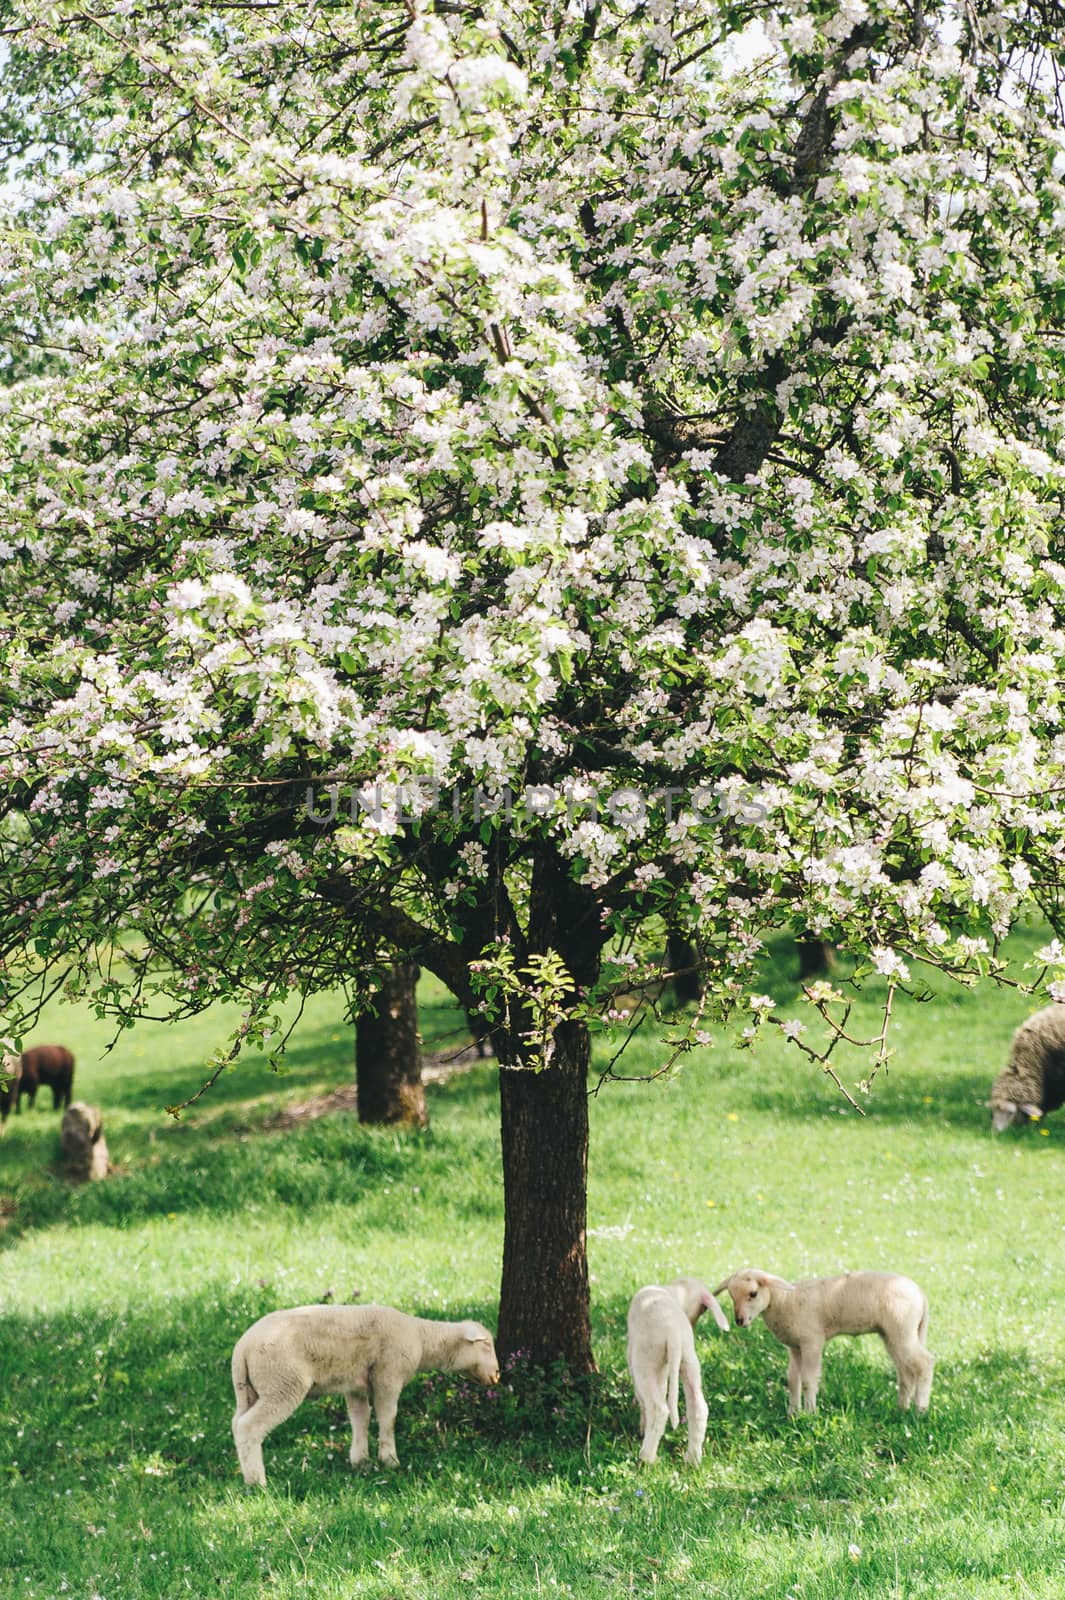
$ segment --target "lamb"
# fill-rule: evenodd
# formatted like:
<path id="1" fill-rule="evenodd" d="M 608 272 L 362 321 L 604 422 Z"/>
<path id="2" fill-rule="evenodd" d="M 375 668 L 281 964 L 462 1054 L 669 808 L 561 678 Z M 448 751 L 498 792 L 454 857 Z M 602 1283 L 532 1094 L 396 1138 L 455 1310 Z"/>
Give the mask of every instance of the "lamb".
<path id="1" fill-rule="evenodd" d="M 394 1429 L 399 1396 L 404 1386 L 418 1370 L 464 1371 L 487 1387 L 499 1383 L 498 1363 L 491 1332 L 477 1321 L 446 1322 L 422 1319 L 383 1305 L 352 1306 L 318 1304 L 274 1311 L 257 1320 L 238 1340 L 232 1355 L 232 1376 L 236 1400 L 233 1433 L 242 1473 L 247 1486 L 266 1486 L 262 1446 L 267 1435 L 297 1409 L 305 1397 L 333 1393 L 344 1395 L 353 1432 L 349 1460 L 354 1467 L 367 1460 L 371 1401 L 378 1417 L 378 1458 L 382 1466 L 398 1467 Z"/>
<path id="2" fill-rule="evenodd" d="M 21 1055 L 5 1053 L 0 1058 L 0 1136 L 5 1131 L 7 1118 L 13 1105 L 18 1112 L 18 1105 L 22 1068 Z"/>
<path id="3" fill-rule="evenodd" d="M 64 1110 L 60 1136 L 62 1150 L 70 1175 L 80 1181 L 95 1181 L 107 1177 L 109 1168 L 109 1153 L 103 1133 L 101 1113 L 98 1108 L 79 1101 Z"/>
<path id="4" fill-rule="evenodd" d="M 21 1054 L 22 1076 L 18 1094 L 27 1096 L 30 1107 L 34 1107 L 37 1089 L 42 1084 L 51 1088 L 53 1110 L 71 1106 L 75 1059 L 67 1047 L 53 1045 L 34 1046 Z"/>
<path id="5" fill-rule="evenodd" d="M 1007 1065 L 994 1082 L 991 1093 L 992 1131 L 997 1133 L 1012 1125 L 1024 1125 L 1065 1104 L 1065 1004 L 1054 1003 L 1036 1012 L 1018 1027 L 1013 1036 Z"/>
<path id="6" fill-rule="evenodd" d="M 864 1271 L 794 1283 L 755 1269 L 746 1269 L 729 1277 L 713 1292 L 731 1294 L 738 1327 L 748 1327 L 761 1313 L 771 1333 L 788 1348 L 788 1416 L 795 1416 L 802 1403 L 807 1413 L 815 1412 L 824 1343 L 840 1334 L 857 1335 L 874 1332 L 881 1336 L 895 1364 L 898 1377 L 898 1404 L 906 1410 L 913 1402 L 920 1413 L 928 1409 L 934 1362 L 925 1345 L 928 1322 L 928 1301 L 922 1290 L 910 1278 L 891 1273 Z"/>
<path id="7" fill-rule="evenodd" d="M 631 1301 L 628 1314 L 627 1362 L 640 1410 L 642 1441 L 638 1459 L 644 1464 L 653 1464 L 668 1419 L 674 1428 L 679 1425 L 678 1380 L 683 1381 L 688 1429 L 687 1462 L 697 1464 L 701 1458 L 708 1413 L 701 1386 L 701 1372 L 692 1330 L 704 1310 L 709 1309 L 720 1327 L 727 1331 L 729 1324 L 715 1297 L 698 1278 L 679 1277 L 666 1286 L 653 1285 L 640 1289 Z"/>

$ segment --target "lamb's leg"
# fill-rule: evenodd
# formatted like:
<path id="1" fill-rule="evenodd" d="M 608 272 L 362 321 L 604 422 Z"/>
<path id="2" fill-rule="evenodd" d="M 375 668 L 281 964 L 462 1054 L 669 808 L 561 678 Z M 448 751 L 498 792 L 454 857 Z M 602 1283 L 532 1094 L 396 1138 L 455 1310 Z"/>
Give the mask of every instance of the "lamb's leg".
<path id="1" fill-rule="evenodd" d="M 921 1348 L 919 1356 L 915 1393 L 915 1405 L 918 1412 L 923 1413 L 927 1411 L 929 1405 L 935 1361 L 926 1349 Z"/>
<path id="2" fill-rule="evenodd" d="M 646 1413 L 643 1399 L 633 1366 L 631 1351 L 627 1357 L 627 1366 L 640 1414 L 640 1428 L 641 1438 L 646 1430 Z"/>
<path id="3" fill-rule="evenodd" d="M 369 1434 L 370 1404 L 367 1396 L 361 1392 L 344 1394 L 352 1431 L 352 1443 L 349 1457 L 352 1467 L 359 1466 L 369 1458 Z"/>
<path id="4" fill-rule="evenodd" d="M 637 1393 L 641 1414 L 642 1442 L 638 1457 L 639 1461 L 647 1465 L 653 1464 L 656 1459 L 658 1447 L 665 1430 L 669 1415 L 665 1394 L 665 1375 L 663 1371 L 659 1382 L 643 1383 Z"/>
<path id="5" fill-rule="evenodd" d="M 250 1486 L 265 1486 L 266 1479 L 261 1446 L 267 1435 L 295 1411 L 309 1391 L 310 1384 L 261 1395 L 247 1410 L 236 1412 L 232 1425 L 235 1444 L 245 1483 Z"/>
<path id="6" fill-rule="evenodd" d="M 789 1418 L 795 1416 L 800 1409 L 801 1391 L 799 1350 L 789 1347 L 788 1375 L 787 1379 L 789 1395 L 787 1413 Z"/>
<path id="7" fill-rule="evenodd" d="M 886 1345 L 895 1365 L 898 1376 L 898 1405 L 905 1411 L 916 1401 L 917 1409 L 923 1411 L 927 1409 L 934 1363 L 921 1341 L 919 1329 L 897 1330 L 891 1337 L 884 1336 Z"/>
<path id="8" fill-rule="evenodd" d="M 802 1347 L 799 1354 L 800 1384 L 803 1394 L 803 1405 L 806 1412 L 811 1414 L 815 1412 L 822 1365 L 822 1345 Z"/>
<path id="9" fill-rule="evenodd" d="M 687 1357 L 682 1360 L 680 1373 L 685 1395 L 685 1405 L 688 1433 L 688 1443 L 685 1459 L 692 1464 L 697 1464 L 701 1459 L 708 1418 L 708 1408 L 702 1393 L 700 1368 L 697 1360 Z"/>
<path id="10" fill-rule="evenodd" d="M 917 1353 L 913 1347 L 903 1344 L 893 1347 L 889 1343 L 889 1349 L 896 1367 L 898 1382 L 898 1404 L 900 1409 L 908 1411 L 913 1401 L 920 1364 L 916 1359 Z"/>
<path id="11" fill-rule="evenodd" d="M 375 1376 L 372 1399 L 378 1426 L 378 1460 L 382 1466 L 399 1467 L 395 1441 L 395 1422 L 402 1385 L 402 1381 L 397 1381 L 385 1374 Z"/>

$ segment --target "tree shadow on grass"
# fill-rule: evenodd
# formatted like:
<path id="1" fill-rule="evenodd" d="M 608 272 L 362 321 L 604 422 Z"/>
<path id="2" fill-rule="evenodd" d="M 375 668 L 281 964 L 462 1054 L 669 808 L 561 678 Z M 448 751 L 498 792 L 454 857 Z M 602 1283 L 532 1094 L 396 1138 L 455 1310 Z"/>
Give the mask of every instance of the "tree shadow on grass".
<path id="1" fill-rule="evenodd" d="M 63 1175 L 58 1140 L 59 1118 L 32 1130 L 33 1138 L 9 1137 L 0 1247 L 11 1246 L 22 1234 L 61 1224 L 129 1228 L 150 1217 L 238 1212 L 256 1204 L 290 1207 L 305 1214 L 336 1204 L 358 1208 L 359 1226 L 393 1228 L 402 1220 L 407 1169 L 437 1178 L 450 1193 L 448 1162 L 471 1159 L 470 1141 L 485 1144 L 489 1170 L 495 1173 L 495 1118 L 460 1131 L 464 1154 L 460 1159 L 447 1132 L 360 1125 L 353 1110 L 338 1111 L 289 1127 L 269 1126 L 276 1100 L 264 1107 L 241 1105 L 239 1118 L 233 1108 L 148 1129 L 128 1124 L 110 1135 L 111 1153 L 119 1168 L 105 1182 L 74 1186 Z M 493 1062 L 428 1088 L 430 1109 L 478 1110 L 495 1091 Z M 452 1205 L 458 1219 L 496 1215 L 500 1206 L 496 1183 L 475 1190 L 467 1183 L 453 1196 Z"/>
<path id="2" fill-rule="evenodd" d="M 263 1058 L 253 1052 L 241 1057 L 222 1073 L 199 1104 L 199 1109 L 218 1108 L 320 1084 L 324 1080 L 335 1086 L 354 1080 L 353 1042 L 350 1035 L 342 1042 L 333 1040 L 334 1029 L 325 1027 L 312 1033 L 304 1033 L 287 1048 L 279 1069 L 273 1071 Z M 107 1078 L 107 1060 L 93 1067 L 86 1095 L 104 1106 L 118 1106 L 130 1113 L 157 1112 L 162 1120 L 167 1105 L 175 1104 L 195 1093 L 209 1078 L 213 1069 L 207 1059 L 193 1063 L 187 1061 L 171 1067 L 123 1068 Z"/>
<path id="3" fill-rule="evenodd" d="M 290 1206 L 306 1213 L 335 1204 L 358 1206 L 374 1197 L 385 1179 L 399 1180 L 412 1161 L 425 1161 L 414 1148 L 421 1134 L 389 1134 L 363 1129 L 350 1117 L 325 1119 L 308 1127 L 242 1138 L 162 1140 L 134 1166 L 100 1183 L 72 1187 L 57 1171 L 41 1175 L 31 1187 L 29 1203 L 17 1205 L 8 1222 L 5 1240 L 11 1243 L 20 1233 L 58 1224 L 130 1228 L 150 1217 L 238 1212 L 256 1204 Z"/>
<path id="4" fill-rule="evenodd" d="M 892 1080 L 878 1079 L 871 1095 L 860 1100 L 868 1123 L 910 1123 L 916 1127 L 927 1126 L 930 1130 L 942 1125 L 990 1133 L 989 1078 L 967 1073 L 954 1073 L 936 1078 L 916 1079 L 900 1068 Z M 838 1091 L 818 1075 L 793 1088 L 749 1082 L 738 1087 L 736 1102 L 757 1111 L 792 1120 L 863 1119 Z M 859 1074 L 840 1072 L 845 1084 L 850 1085 Z M 810 1074 L 817 1074 L 817 1069 L 810 1065 Z"/>

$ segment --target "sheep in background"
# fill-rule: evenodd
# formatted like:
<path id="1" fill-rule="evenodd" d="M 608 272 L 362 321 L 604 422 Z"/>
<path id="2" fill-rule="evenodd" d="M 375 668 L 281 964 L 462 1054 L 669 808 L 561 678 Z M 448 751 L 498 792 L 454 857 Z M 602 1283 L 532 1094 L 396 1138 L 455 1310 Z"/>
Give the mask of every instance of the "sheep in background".
<path id="1" fill-rule="evenodd" d="M 1012 1125 L 1023 1125 L 1065 1104 L 1065 1004 L 1054 1003 L 1035 1013 L 1019 1026 L 1013 1035 L 1007 1065 L 994 1082 L 991 1092 L 992 1131 L 996 1133 Z"/>
<path id="2" fill-rule="evenodd" d="M 34 1106 L 38 1086 L 43 1085 L 51 1089 L 53 1111 L 71 1105 L 75 1061 L 71 1051 L 65 1047 L 56 1045 L 40 1045 L 21 1053 L 22 1076 L 18 1094 L 27 1096 L 30 1107 Z"/>
<path id="3" fill-rule="evenodd" d="M 109 1168 L 109 1155 L 106 1141 L 103 1135 L 101 1114 L 98 1108 L 78 1101 L 64 1111 L 60 1135 L 62 1150 L 70 1175 L 80 1181 L 93 1181 L 106 1178 Z"/>
<path id="4" fill-rule="evenodd" d="M 266 1486 L 262 1449 L 263 1440 L 310 1395 L 343 1393 L 352 1427 L 351 1464 L 356 1467 L 367 1459 L 371 1403 L 378 1417 L 378 1459 L 383 1466 L 398 1466 L 394 1429 L 400 1391 L 416 1372 L 426 1370 L 462 1371 L 488 1387 L 500 1381 L 492 1334 L 476 1321 L 446 1322 L 418 1318 L 386 1306 L 312 1305 L 274 1311 L 257 1320 L 238 1340 L 232 1355 L 232 1375 L 236 1401 L 233 1432 L 245 1484 Z"/>
<path id="5" fill-rule="evenodd" d="M 640 1410 L 642 1441 L 638 1459 L 645 1464 L 653 1464 L 668 1419 L 674 1428 L 679 1425 L 679 1382 L 684 1385 L 688 1440 L 685 1459 L 694 1465 L 700 1461 L 708 1414 L 702 1391 L 700 1365 L 695 1347 L 693 1329 L 703 1311 L 709 1309 L 720 1327 L 727 1331 L 729 1324 L 713 1294 L 699 1279 L 681 1276 L 666 1286 L 653 1285 L 640 1289 L 631 1301 L 628 1314 L 627 1362 Z"/>
<path id="6" fill-rule="evenodd" d="M 794 1283 L 755 1269 L 746 1269 L 725 1279 L 714 1293 L 730 1293 L 738 1327 L 748 1327 L 761 1314 L 771 1333 L 788 1348 L 788 1416 L 794 1416 L 803 1402 L 806 1412 L 815 1412 L 824 1343 L 838 1335 L 880 1334 L 897 1369 L 899 1406 L 906 1410 L 913 1402 L 920 1413 L 928 1408 L 934 1363 L 925 1346 L 929 1306 L 923 1291 L 910 1278 L 891 1273 L 863 1271 Z"/>
<path id="7" fill-rule="evenodd" d="M 22 1068 L 20 1055 L 5 1052 L 0 1059 L 0 1136 L 5 1131 L 7 1119 L 13 1105 L 17 1113 Z"/>

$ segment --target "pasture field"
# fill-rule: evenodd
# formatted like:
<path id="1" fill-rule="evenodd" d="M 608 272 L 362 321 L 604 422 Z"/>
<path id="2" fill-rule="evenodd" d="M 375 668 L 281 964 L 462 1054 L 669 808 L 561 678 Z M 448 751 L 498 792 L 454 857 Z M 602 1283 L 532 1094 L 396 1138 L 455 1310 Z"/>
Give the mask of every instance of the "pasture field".
<path id="1" fill-rule="evenodd" d="M 349 1112 L 273 1127 L 277 1111 L 350 1081 L 352 1041 L 333 996 L 309 1002 L 281 1076 L 250 1057 L 175 1125 L 162 1108 L 196 1087 L 227 1026 L 220 1016 L 126 1031 L 106 1057 L 107 1026 L 86 1010 L 54 1009 L 34 1038 L 70 1043 L 78 1058 L 76 1094 L 102 1105 L 116 1176 L 77 1191 L 55 1173 L 59 1117 L 41 1106 L 10 1121 L 0 1158 L 0 1597 L 17 1600 L 444 1600 L 743 1596 L 745 1600 L 1065 1598 L 1065 1114 L 993 1140 L 985 1101 L 1014 1027 L 1038 1002 L 1012 991 L 937 986 L 935 1003 L 897 1006 L 894 1059 L 862 1119 L 779 1032 L 747 1052 L 723 1034 L 668 1082 L 607 1084 L 593 1100 L 589 1240 L 599 1377 L 588 1392 L 534 1385 L 512 1370 L 494 1396 L 434 1374 L 413 1381 L 399 1406 L 399 1472 L 349 1470 L 347 1420 L 340 1400 L 309 1401 L 266 1442 L 267 1492 L 243 1493 L 230 1434 L 229 1355 L 237 1335 L 266 1309 L 354 1293 L 425 1315 L 495 1319 L 502 1229 L 495 1066 L 481 1063 L 429 1091 L 432 1127 L 421 1135 L 361 1129 Z M 635 1288 L 688 1270 L 714 1283 L 744 1264 L 794 1276 L 862 1267 L 904 1270 L 929 1291 L 936 1376 L 928 1418 L 897 1413 L 892 1368 L 875 1338 L 829 1345 L 817 1417 L 785 1420 L 785 1354 L 759 1322 L 749 1333 L 696 1330 L 711 1418 L 701 1468 L 683 1465 L 684 1432 L 667 1434 L 656 1468 L 637 1468 L 637 1413 L 624 1367 L 625 1312 Z M 430 1046 L 462 1024 L 441 989 L 423 984 L 423 1027 Z M 784 1008 L 795 1006 L 794 950 L 782 941 L 763 981 Z M 623 1070 L 649 1073 L 664 1057 L 641 1030 Z M 876 988 L 854 1008 L 856 1030 L 876 1032 Z M 1010 942 L 1019 963 L 1046 935 L 1033 927 Z M 869 1065 L 848 1059 L 842 1075 L 851 1084 Z"/>

